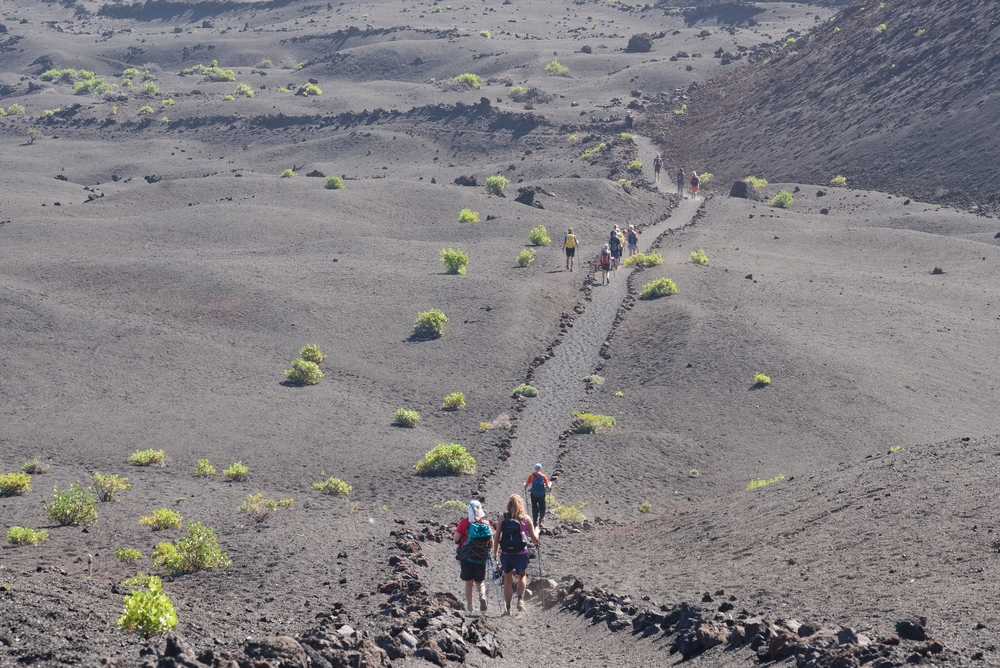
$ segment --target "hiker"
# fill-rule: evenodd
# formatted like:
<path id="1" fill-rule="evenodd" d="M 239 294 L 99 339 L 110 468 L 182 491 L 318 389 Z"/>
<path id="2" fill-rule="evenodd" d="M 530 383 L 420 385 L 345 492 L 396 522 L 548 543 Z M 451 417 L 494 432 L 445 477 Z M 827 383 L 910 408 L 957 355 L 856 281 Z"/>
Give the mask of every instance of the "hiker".
<path id="1" fill-rule="evenodd" d="M 660 177 L 660 173 L 663 162 L 660 154 L 657 154 L 653 161 L 654 173 L 655 174 L 654 183 L 659 183 Z"/>
<path id="2" fill-rule="evenodd" d="M 616 224 L 609 238 L 609 245 L 611 253 L 614 271 L 618 269 L 620 259 L 622 254 L 623 246 L 623 242 L 621 233 Z"/>
<path id="3" fill-rule="evenodd" d="M 693 170 L 690 178 L 690 182 L 691 194 L 693 199 L 697 199 L 697 194 L 699 189 L 700 181 L 696 171 Z"/>
<path id="4" fill-rule="evenodd" d="M 472 595 L 474 583 L 479 592 L 480 612 L 488 609 L 485 583 L 486 571 L 486 561 L 494 544 L 493 533 L 481 504 L 478 500 L 471 500 L 468 509 L 468 516 L 460 521 L 456 529 L 455 542 L 459 547 L 456 557 L 461 565 L 460 577 L 465 583 L 466 610 L 471 613 L 473 609 Z"/>
<path id="5" fill-rule="evenodd" d="M 546 494 L 550 492 L 553 483 L 542 473 L 542 464 L 536 463 L 533 473 L 528 476 L 524 489 L 530 491 L 532 510 L 532 517 L 534 526 L 540 527 L 546 511 L 545 501 L 546 499 Z M 607 275 L 608 269 L 604 269 L 605 280 L 608 280 Z"/>
<path id="6" fill-rule="evenodd" d="M 634 118 L 632 112 L 628 111 L 625 118 L 625 129 L 628 130 L 633 128 Z"/>
<path id="7" fill-rule="evenodd" d="M 685 197 L 684 193 L 687 183 L 687 177 L 683 169 L 679 169 L 677 173 L 676 178 L 678 193 L 682 195 L 682 198 Z"/>
<path id="8" fill-rule="evenodd" d="M 514 579 L 517 578 L 516 587 L 518 599 L 517 608 L 519 612 L 526 610 L 523 599 L 526 585 L 525 576 L 529 563 L 529 552 L 528 537 L 537 546 L 539 534 L 531 518 L 527 516 L 521 496 L 517 494 L 511 494 L 508 500 L 507 509 L 502 517 L 498 530 L 499 540 L 494 542 L 494 562 L 498 561 L 496 553 L 500 552 L 499 562 L 503 570 L 505 608 L 503 612 L 504 616 L 510 615 L 514 590 Z"/>
<path id="9" fill-rule="evenodd" d="M 599 261 L 602 274 L 602 285 L 609 283 L 609 272 L 611 268 L 612 260 L 610 245 L 606 243 L 601 252 Z"/>
<path id="10" fill-rule="evenodd" d="M 630 225 L 626 237 L 628 245 L 629 257 L 634 256 L 638 251 L 638 233 L 634 225 Z"/>
<path id="11" fill-rule="evenodd" d="M 564 245 L 566 257 L 566 269 L 572 272 L 575 258 L 575 250 L 578 245 L 578 241 L 573 232 L 572 228 L 568 228 L 567 233 L 564 238 Z"/>

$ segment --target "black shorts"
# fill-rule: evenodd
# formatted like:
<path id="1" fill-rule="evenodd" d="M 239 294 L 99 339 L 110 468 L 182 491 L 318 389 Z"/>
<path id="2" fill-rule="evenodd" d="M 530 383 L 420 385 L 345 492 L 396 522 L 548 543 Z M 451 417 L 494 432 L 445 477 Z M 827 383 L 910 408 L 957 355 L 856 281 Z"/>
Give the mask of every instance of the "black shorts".
<path id="1" fill-rule="evenodd" d="M 571 247 L 566 247 L 568 248 L 565 248 L 566 257 L 574 257 L 575 255 L 575 247 L 569 248 Z"/>
<path id="2" fill-rule="evenodd" d="M 622 253 L 621 249 L 620 249 L 616 251 L 612 250 L 611 253 L 612 258 L 621 258 L 622 254 Z"/>
<path id="3" fill-rule="evenodd" d="M 485 563 L 476 563 L 466 560 L 462 560 L 460 578 L 463 581 L 468 581 L 483 582 L 486 578 L 486 568 Z"/>

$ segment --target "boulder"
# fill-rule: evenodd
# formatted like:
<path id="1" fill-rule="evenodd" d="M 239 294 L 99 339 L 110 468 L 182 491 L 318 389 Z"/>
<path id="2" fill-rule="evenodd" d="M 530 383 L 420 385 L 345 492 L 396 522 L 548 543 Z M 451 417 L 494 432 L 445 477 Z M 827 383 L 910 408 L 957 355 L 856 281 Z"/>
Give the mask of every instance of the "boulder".
<path id="1" fill-rule="evenodd" d="M 580 51 L 581 53 L 592 54 L 592 47 L 588 45 L 585 45 L 581 47 Z"/>
<path id="2" fill-rule="evenodd" d="M 926 618 L 922 616 L 912 616 L 910 618 L 898 621 L 896 625 L 896 634 L 903 639 L 917 641 L 923 641 L 927 639 L 925 627 L 926 625 Z"/>
<path id="3" fill-rule="evenodd" d="M 479 186 L 476 175 L 466 176 L 463 175 L 456 178 L 454 181 L 455 184 L 461 186 Z"/>
<path id="4" fill-rule="evenodd" d="M 735 197 L 749 199 L 750 196 L 748 184 L 743 181 L 735 181 L 730 190 L 730 197 Z"/>
<path id="5" fill-rule="evenodd" d="M 288 636 L 267 636 L 248 639 L 243 651 L 248 657 L 267 661 L 274 668 L 309 668 L 310 664 L 308 656 L 296 640 Z"/>
<path id="6" fill-rule="evenodd" d="M 647 33 L 638 33 L 631 37 L 626 48 L 626 52 L 631 53 L 645 53 L 650 51 L 653 43 L 653 39 L 651 35 Z"/>

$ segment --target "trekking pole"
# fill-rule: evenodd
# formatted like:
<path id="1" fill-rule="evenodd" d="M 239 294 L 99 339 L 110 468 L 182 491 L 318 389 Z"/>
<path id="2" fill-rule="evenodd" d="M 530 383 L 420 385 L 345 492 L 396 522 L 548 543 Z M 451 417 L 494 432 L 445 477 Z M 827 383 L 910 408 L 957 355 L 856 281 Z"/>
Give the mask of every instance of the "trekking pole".
<path id="1" fill-rule="evenodd" d="M 503 569 L 494 562 L 494 571 L 493 575 L 494 585 L 496 592 L 497 603 L 500 610 L 504 610 L 505 606 Z"/>
<path id="2" fill-rule="evenodd" d="M 539 570 L 539 579 L 541 587 L 542 599 L 542 607 L 544 610 L 545 604 L 545 586 L 542 565 L 541 552 L 540 547 L 540 543 L 536 543 L 537 558 L 538 562 Z"/>

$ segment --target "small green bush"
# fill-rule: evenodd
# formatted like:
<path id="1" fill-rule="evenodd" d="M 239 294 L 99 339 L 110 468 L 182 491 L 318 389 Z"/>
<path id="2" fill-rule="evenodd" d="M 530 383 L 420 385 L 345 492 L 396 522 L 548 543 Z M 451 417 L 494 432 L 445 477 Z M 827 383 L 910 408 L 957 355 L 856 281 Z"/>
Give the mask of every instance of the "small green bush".
<path id="1" fill-rule="evenodd" d="M 129 489 L 132 485 L 124 477 L 114 474 L 103 474 L 96 472 L 92 475 L 93 481 L 93 486 L 98 498 L 102 502 L 113 502 L 118 491 L 124 491 Z"/>
<path id="2" fill-rule="evenodd" d="M 702 265 L 706 265 L 709 261 L 704 249 L 700 249 L 695 251 L 690 254 L 690 262 L 695 264 Z"/>
<path id="3" fill-rule="evenodd" d="M 447 500 L 433 506 L 434 509 L 439 510 L 445 510 L 451 512 L 462 512 L 466 510 L 467 506 L 465 502 L 454 500 Z"/>
<path id="4" fill-rule="evenodd" d="M 769 385 L 771 382 L 771 377 L 759 372 L 754 374 L 754 383 L 759 386 Z"/>
<path id="5" fill-rule="evenodd" d="M 317 96 L 322 95 L 322 90 L 316 85 L 311 83 L 307 83 L 302 86 L 296 91 L 296 95 L 301 95 L 306 97 L 311 96 Z"/>
<path id="6" fill-rule="evenodd" d="M 441 250 L 440 262 L 446 267 L 446 273 L 451 274 L 466 274 L 469 260 L 468 255 L 459 249 L 452 249 Z"/>
<path id="7" fill-rule="evenodd" d="M 120 75 L 120 77 L 125 78 L 131 78 L 136 76 L 140 74 L 140 71 L 136 68 L 131 67 L 124 69 Z"/>
<path id="8" fill-rule="evenodd" d="M 336 190 L 341 189 L 345 189 L 345 185 L 343 179 L 337 176 L 328 176 L 326 179 L 325 189 L 331 189 Z"/>
<path id="9" fill-rule="evenodd" d="M 634 160 L 629 162 L 627 166 L 627 171 L 633 173 L 642 171 L 643 164 L 640 160 Z"/>
<path id="10" fill-rule="evenodd" d="M 535 258 L 535 251 L 532 249 L 523 249 L 518 255 L 516 259 L 518 266 L 523 268 L 531 264 Z"/>
<path id="11" fill-rule="evenodd" d="M 393 421 L 396 425 L 409 428 L 415 427 L 420 418 L 419 413 L 416 411 L 403 408 L 400 408 L 395 411 Z"/>
<path id="12" fill-rule="evenodd" d="M 619 136 L 621 141 L 626 142 L 632 142 L 633 138 L 631 133 L 625 132 L 621 132 Z M 641 162 L 640 165 L 641 168 Z"/>
<path id="13" fill-rule="evenodd" d="M 544 70 L 547 74 L 559 76 L 568 76 L 569 68 L 561 64 L 557 60 L 553 60 L 545 66 Z"/>
<path id="14" fill-rule="evenodd" d="M 292 69 L 294 70 L 292 71 L 298 71 L 304 68 L 305 64 L 306 63 L 300 62 L 294 65 Z"/>
<path id="15" fill-rule="evenodd" d="M 482 30 L 479 32 L 479 36 L 489 39 L 491 38 L 491 34 L 489 30 Z"/>
<path id="16" fill-rule="evenodd" d="M 784 475 L 779 475 L 770 479 L 752 479 L 746 489 L 751 490 L 757 489 L 786 479 Z"/>
<path id="17" fill-rule="evenodd" d="M 607 146 L 603 141 L 597 145 L 591 148 L 584 151 L 580 156 L 582 160 L 590 160 L 592 159 L 603 150 Z"/>
<path id="18" fill-rule="evenodd" d="M 481 89 L 481 84 L 480 79 L 477 75 L 470 73 L 463 73 L 454 78 L 456 82 L 466 85 L 473 89 Z"/>
<path id="19" fill-rule="evenodd" d="M 501 175 L 494 175 L 487 178 L 485 182 L 486 189 L 492 194 L 498 196 L 502 195 L 509 182 L 507 178 Z"/>
<path id="20" fill-rule="evenodd" d="M 48 539 L 48 533 L 44 530 L 36 530 L 29 528 L 13 526 L 6 533 L 6 538 L 9 543 L 16 546 L 36 545 Z"/>
<path id="21" fill-rule="evenodd" d="M 686 104 L 682 104 L 679 108 L 675 109 L 674 110 L 674 114 L 677 115 L 681 115 L 686 114 L 687 110 L 687 106 Z"/>
<path id="22" fill-rule="evenodd" d="M 281 174 L 280 173 L 281 178 L 291 178 L 297 176 L 297 172 L 290 168 L 286 168 L 288 169 L 283 170 Z"/>
<path id="23" fill-rule="evenodd" d="M 165 450 L 158 450 L 148 449 L 146 450 L 138 450 L 128 457 L 128 462 L 133 465 L 138 466 L 157 466 L 164 467 L 169 465 L 169 460 L 165 454 Z"/>
<path id="24" fill-rule="evenodd" d="M 584 382 L 595 385 L 603 385 L 605 382 L 605 378 L 597 374 L 591 374 L 584 377 L 583 380 Z"/>
<path id="25" fill-rule="evenodd" d="M 253 87 L 247 84 L 238 84 L 234 92 L 234 95 L 242 95 L 248 97 L 254 97 L 255 93 Z"/>
<path id="26" fill-rule="evenodd" d="M 510 87 L 508 91 L 508 95 L 516 101 L 523 101 L 524 97 L 528 94 L 528 89 L 519 85 L 515 85 Z"/>
<path id="27" fill-rule="evenodd" d="M 250 476 L 248 467 L 241 462 L 243 461 L 238 461 L 231 466 L 223 470 L 223 474 L 230 480 L 241 482 L 248 480 Z"/>
<path id="28" fill-rule="evenodd" d="M 8 496 L 21 495 L 27 492 L 31 491 L 30 482 L 30 475 L 23 473 L 13 473 L 0 475 L 0 497 Z"/>
<path id="29" fill-rule="evenodd" d="M 58 109 L 49 110 L 47 109 L 42 111 L 41 117 L 46 118 L 53 117 L 56 112 L 61 111 L 61 109 L 56 108 Z"/>
<path id="30" fill-rule="evenodd" d="M 479 213 L 467 208 L 463 208 L 460 212 L 459 217 L 459 222 L 462 223 L 479 222 Z"/>
<path id="31" fill-rule="evenodd" d="M 222 101 L 234 101 L 235 97 L 231 94 L 227 94 L 222 97 Z"/>
<path id="32" fill-rule="evenodd" d="M 294 504 L 294 500 L 291 498 L 282 498 L 277 501 L 277 507 L 282 508 L 290 507 Z"/>
<path id="33" fill-rule="evenodd" d="M 182 573 L 231 565 L 228 555 L 220 549 L 214 529 L 204 526 L 199 522 L 189 521 L 187 525 L 188 536 L 173 543 L 162 542 L 157 545 L 153 554 L 154 565 L 158 566 L 171 573 Z"/>
<path id="34" fill-rule="evenodd" d="M 644 513 L 649 513 L 652 507 L 652 505 L 648 500 L 644 500 L 643 502 L 639 504 L 638 508 L 639 512 Z"/>
<path id="35" fill-rule="evenodd" d="M 321 482 L 316 482 L 311 485 L 313 489 L 328 495 L 348 497 L 353 489 L 351 485 L 338 478 L 331 477 L 326 480 Z"/>
<path id="36" fill-rule="evenodd" d="M 142 86 L 142 94 L 147 97 L 154 97 L 158 95 L 160 90 L 159 85 L 154 82 L 148 82 Z"/>
<path id="37" fill-rule="evenodd" d="M 98 515 L 96 507 L 97 502 L 88 490 L 79 487 L 78 483 L 73 483 L 68 491 L 62 491 L 57 486 L 54 490 L 54 501 L 50 504 L 45 504 L 48 518 L 61 526 L 76 526 L 80 525 L 89 526 L 95 524 L 98 520 Z"/>
<path id="38" fill-rule="evenodd" d="M 654 252 L 649 254 L 639 253 L 627 258 L 623 262 L 624 266 L 629 267 L 635 266 L 648 267 L 656 266 L 663 263 L 663 257 L 659 254 Z"/>
<path id="39" fill-rule="evenodd" d="M 416 473 L 423 475 L 435 476 L 446 475 L 473 475 L 476 471 L 476 462 L 474 458 L 462 445 L 455 443 L 449 444 L 440 444 L 427 453 L 423 459 L 415 467 Z"/>
<path id="40" fill-rule="evenodd" d="M 887 31 L 887 24 L 883 23 L 877 26 L 875 30 L 876 34 L 881 34 Z"/>
<path id="41" fill-rule="evenodd" d="M 454 392 L 445 396 L 443 402 L 443 408 L 449 410 L 457 410 L 466 408 L 466 404 L 463 392 Z"/>
<path id="42" fill-rule="evenodd" d="M 616 423 L 616 419 L 611 416 L 602 415 L 585 412 L 574 412 L 575 424 L 575 432 L 581 434 L 592 434 L 604 429 L 610 432 Z"/>
<path id="43" fill-rule="evenodd" d="M 791 207 L 793 202 L 793 194 L 785 190 L 780 191 L 772 198 L 767 203 L 769 206 L 786 209 Z"/>
<path id="44" fill-rule="evenodd" d="M 320 382 L 324 376 L 318 365 L 314 362 L 299 358 L 293 361 L 290 368 L 284 371 L 286 378 L 289 382 L 301 385 L 314 385 Z"/>
<path id="45" fill-rule="evenodd" d="M 706 172 L 699 175 L 700 186 L 703 187 L 707 185 L 714 177 L 714 174 Z"/>
<path id="46" fill-rule="evenodd" d="M 419 339 L 439 338 L 442 334 L 444 325 L 449 321 L 446 315 L 441 311 L 437 309 L 430 309 L 430 310 L 419 313 L 413 325 L 413 335 Z"/>
<path id="47" fill-rule="evenodd" d="M 162 585 L 159 578 L 150 578 L 148 586 L 135 589 L 124 598 L 124 609 L 116 625 L 124 631 L 134 632 L 146 640 L 152 636 L 164 633 L 175 627 L 178 623 L 176 611 L 169 597 L 162 592 Z"/>
<path id="48" fill-rule="evenodd" d="M 181 514 L 170 510 L 166 508 L 162 508 L 153 511 L 150 515 L 145 516 L 140 519 L 138 523 L 143 526 L 149 526 L 155 531 L 173 528 L 180 528 L 182 524 L 182 518 Z"/>
<path id="49" fill-rule="evenodd" d="M 750 195 L 755 198 L 760 196 L 762 194 L 764 189 L 768 184 L 766 179 L 753 176 L 746 176 L 743 180 L 749 187 Z"/>
<path id="50" fill-rule="evenodd" d="M 277 510 L 278 506 L 277 501 L 270 499 L 266 499 L 262 493 L 248 495 L 238 510 L 247 515 L 256 523 L 261 523 L 267 520 L 270 515 Z"/>
<path id="51" fill-rule="evenodd" d="M 148 105 L 144 105 L 138 109 L 137 114 L 140 115 L 148 115 L 154 113 L 154 109 Z"/>
<path id="52" fill-rule="evenodd" d="M 575 506 L 568 506 L 561 503 L 552 494 L 547 494 L 546 499 L 547 509 L 561 521 L 566 522 L 580 523 L 584 522 L 586 518 L 582 511 Z"/>
<path id="53" fill-rule="evenodd" d="M 175 105 L 175 101 L 171 98 L 166 98 L 168 99 L 163 99 L 161 102 L 162 106 L 171 106 Z"/>
<path id="54" fill-rule="evenodd" d="M 576 134 L 572 134 L 567 137 L 567 141 L 571 143 L 575 143 L 578 141 L 578 137 Z"/>
<path id="55" fill-rule="evenodd" d="M 618 398 L 622 398 L 624 397 L 624 393 L 620 391 L 616 391 L 614 394 L 614 397 Z"/>
<path id="56" fill-rule="evenodd" d="M 121 561 L 129 564 L 144 557 L 140 550 L 133 548 L 123 548 L 115 551 L 115 557 Z"/>
<path id="57" fill-rule="evenodd" d="M 841 175 L 838 175 L 831 179 L 830 184 L 835 187 L 846 187 L 847 183 L 847 178 Z"/>
<path id="58" fill-rule="evenodd" d="M 315 344 L 307 344 L 300 349 L 299 354 L 300 358 L 319 365 L 327 356 L 321 352 L 319 345 Z"/>
<path id="59" fill-rule="evenodd" d="M 653 299 L 665 296 L 673 295 L 679 292 L 675 283 L 670 278 L 659 278 L 645 285 L 640 292 L 639 299 Z"/>
<path id="60" fill-rule="evenodd" d="M 196 477 L 214 476 L 216 473 L 215 467 L 210 463 L 209 459 L 199 459 L 196 465 L 196 469 L 194 475 Z"/>
<path id="61" fill-rule="evenodd" d="M 50 465 L 41 465 L 37 459 L 26 462 L 22 467 L 22 472 L 31 475 L 47 473 L 50 469 Z"/>
<path id="62" fill-rule="evenodd" d="M 532 229 L 529 234 L 529 242 L 536 246 L 546 246 L 551 245 L 552 239 L 550 238 L 544 225 L 541 225 Z"/>
<path id="63" fill-rule="evenodd" d="M 521 396 L 530 398 L 537 397 L 539 393 L 538 389 L 529 384 L 521 384 L 512 391 L 512 397 Z"/>
<path id="64" fill-rule="evenodd" d="M 26 112 L 24 107 L 20 105 L 15 103 L 7 107 L 6 111 L 6 115 L 25 115 Z"/>

